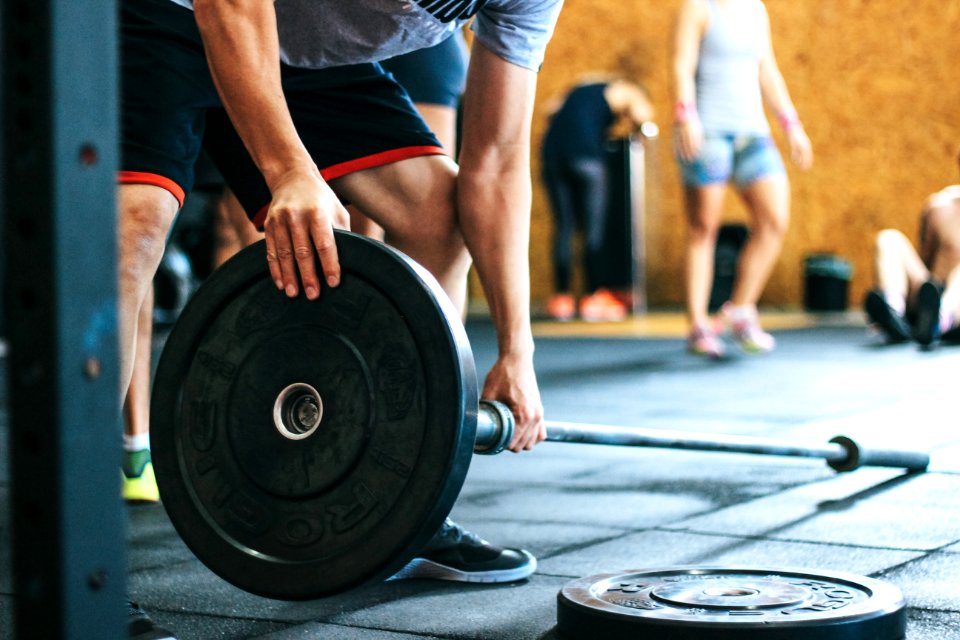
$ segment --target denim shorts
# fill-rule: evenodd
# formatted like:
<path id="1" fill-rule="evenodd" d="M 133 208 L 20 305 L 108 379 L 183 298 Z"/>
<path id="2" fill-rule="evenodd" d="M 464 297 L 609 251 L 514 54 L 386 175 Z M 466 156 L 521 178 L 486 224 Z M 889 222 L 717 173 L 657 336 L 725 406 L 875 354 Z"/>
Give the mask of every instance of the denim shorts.
<path id="1" fill-rule="evenodd" d="M 684 185 L 694 187 L 727 182 L 731 180 L 739 187 L 744 187 L 764 177 L 785 174 L 785 168 L 780 154 L 771 137 L 765 136 L 706 133 L 698 156 L 688 163 L 677 155 Z"/>

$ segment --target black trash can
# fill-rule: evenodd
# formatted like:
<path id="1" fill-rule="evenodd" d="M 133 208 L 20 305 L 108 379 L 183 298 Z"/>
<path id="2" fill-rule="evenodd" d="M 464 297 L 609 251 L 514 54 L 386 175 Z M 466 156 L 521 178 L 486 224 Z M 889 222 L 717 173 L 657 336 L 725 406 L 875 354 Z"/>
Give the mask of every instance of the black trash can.
<path id="1" fill-rule="evenodd" d="M 846 311 L 848 307 L 848 291 L 853 272 L 852 265 L 846 260 L 836 255 L 824 253 L 808 255 L 804 261 L 804 274 L 805 278 L 804 297 L 804 308 L 809 311 L 818 312 L 825 312 Z"/>

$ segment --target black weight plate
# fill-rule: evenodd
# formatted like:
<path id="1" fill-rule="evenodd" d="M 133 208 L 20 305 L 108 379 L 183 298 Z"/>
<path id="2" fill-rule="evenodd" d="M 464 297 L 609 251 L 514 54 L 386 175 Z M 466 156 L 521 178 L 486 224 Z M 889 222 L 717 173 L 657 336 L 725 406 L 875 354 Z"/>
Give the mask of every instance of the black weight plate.
<path id="1" fill-rule="evenodd" d="M 194 295 L 169 335 L 156 371 L 151 409 L 151 445 L 162 500 L 177 531 L 200 560 L 224 579 L 249 592 L 279 599 L 308 599 L 330 595 L 388 576 L 404 565 L 440 526 L 461 489 L 472 454 L 476 426 L 477 386 L 472 354 L 460 320 L 435 280 L 414 262 L 382 244 L 339 230 L 336 235 L 343 275 L 340 287 L 323 289 L 319 300 L 289 299 L 275 288 L 267 269 L 263 242 L 250 246 L 213 274 Z M 292 384 L 310 385 L 319 394 L 322 407 L 297 405 L 307 426 L 320 414 L 317 430 L 303 439 L 286 438 L 275 425 L 274 410 L 282 391 Z"/>
<path id="2" fill-rule="evenodd" d="M 840 572 L 820 573 L 803 570 L 736 567 L 683 567 L 603 574 L 571 581 L 558 594 L 558 629 L 567 638 L 641 638 L 653 640 L 899 640 L 905 637 L 905 604 L 899 588 L 881 581 Z"/>

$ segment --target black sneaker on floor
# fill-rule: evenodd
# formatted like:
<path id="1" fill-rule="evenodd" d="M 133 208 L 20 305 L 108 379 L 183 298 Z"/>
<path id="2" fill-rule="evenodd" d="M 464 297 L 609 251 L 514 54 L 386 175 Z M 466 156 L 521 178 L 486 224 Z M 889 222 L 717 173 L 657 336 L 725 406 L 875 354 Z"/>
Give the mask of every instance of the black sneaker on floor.
<path id="1" fill-rule="evenodd" d="M 528 577 L 535 572 L 537 564 L 535 557 L 525 550 L 502 548 L 491 544 L 459 526 L 448 518 L 444 522 L 439 532 L 434 536 L 421 553 L 390 579 L 425 578 L 476 583 L 502 583 L 519 581 Z"/>
<path id="2" fill-rule="evenodd" d="M 911 330 L 906 320 L 891 307 L 877 290 L 870 290 L 866 296 L 864 306 L 869 319 L 881 329 L 889 343 L 901 343 L 911 339 Z"/>
<path id="3" fill-rule="evenodd" d="M 917 298 L 917 314 L 914 333 L 914 338 L 922 347 L 929 347 L 939 335 L 941 291 L 935 283 L 928 281 L 922 284 L 918 291 Z"/>
<path id="4" fill-rule="evenodd" d="M 129 640 L 176 640 L 176 636 L 169 631 L 158 626 L 137 603 L 128 600 L 128 636 Z"/>

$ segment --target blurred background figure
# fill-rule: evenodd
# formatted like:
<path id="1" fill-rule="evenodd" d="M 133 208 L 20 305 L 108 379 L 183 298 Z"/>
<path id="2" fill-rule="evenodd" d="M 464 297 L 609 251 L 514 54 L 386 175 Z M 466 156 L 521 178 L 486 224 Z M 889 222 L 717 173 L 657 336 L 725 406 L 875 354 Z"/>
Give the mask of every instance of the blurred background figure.
<path id="1" fill-rule="evenodd" d="M 614 131 L 633 131 L 653 118 L 653 109 L 646 89 L 623 77 L 586 79 L 548 106 L 550 118 L 542 146 L 542 171 L 555 224 L 553 259 L 555 293 L 547 302 L 547 312 L 555 320 L 571 320 L 578 314 L 586 321 L 615 321 L 624 319 L 628 312 L 627 305 L 610 291 L 601 287 L 604 264 L 604 243 L 610 192 L 610 168 L 608 160 L 607 143 Z M 583 230 L 583 270 L 585 290 L 577 305 L 572 288 L 573 237 L 578 227 Z"/>
<path id="2" fill-rule="evenodd" d="M 922 347 L 929 347 L 940 337 L 951 339 L 960 336 L 957 328 L 960 321 L 960 183 L 946 187 L 928 197 L 920 213 L 919 253 L 903 233 L 895 229 L 884 229 L 876 236 L 875 253 L 876 287 L 866 294 L 865 309 L 870 321 L 891 344 L 915 339 Z"/>
<path id="3" fill-rule="evenodd" d="M 812 165 L 812 147 L 800 122 L 773 53 L 767 11 L 761 0 L 685 0 L 677 18 L 673 70 L 676 99 L 675 116 L 678 160 L 682 174 L 688 230 L 685 277 L 687 314 L 690 327 L 687 343 L 689 352 L 714 358 L 723 357 L 726 348 L 720 336 L 730 327 L 734 338 L 746 352 L 769 352 L 776 345 L 773 337 L 760 328 L 756 305 L 780 251 L 789 220 L 790 190 L 782 159 L 771 137 L 763 104 L 775 113 L 789 143 L 791 160 L 803 170 Z M 714 251 L 722 214 L 727 183 L 732 181 L 748 210 L 750 233 L 740 255 L 732 294 L 713 324 L 708 318 L 708 304 L 713 277 Z"/>

